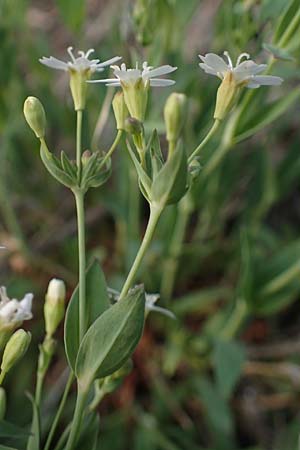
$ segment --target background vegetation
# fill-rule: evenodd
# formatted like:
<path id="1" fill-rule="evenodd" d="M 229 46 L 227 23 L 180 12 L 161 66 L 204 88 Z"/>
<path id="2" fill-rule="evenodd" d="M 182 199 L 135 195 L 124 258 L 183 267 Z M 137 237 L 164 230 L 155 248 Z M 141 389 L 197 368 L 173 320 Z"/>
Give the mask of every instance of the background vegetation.
<path id="1" fill-rule="evenodd" d="M 44 324 L 42 318 L 43 296 L 49 279 L 55 276 L 65 279 L 70 295 L 75 285 L 77 269 L 76 226 L 72 196 L 47 174 L 39 159 L 36 141 L 23 120 L 22 105 L 28 94 L 41 98 L 47 112 L 48 138 L 52 148 L 72 152 L 74 143 L 74 119 L 67 77 L 62 73 L 48 70 L 37 61 L 42 56 L 53 55 L 65 59 L 68 45 L 85 50 L 93 46 L 101 61 L 120 54 L 128 64 L 146 60 L 152 65 L 167 63 L 178 66 L 175 89 L 189 97 L 189 109 L 185 131 L 185 145 L 189 150 L 195 147 L 211 123 L 218 81 L 204 74 L 198 67 L 198 54 L 213 51 L 220 54 L 226 49 L 235 57 L 247 50 L 256 61 L 272 61 L 272 72 L 286 79 L 281 88 L 261 88 L 252 94 L 244 92 L 238 116 L 232 116 L 203 152 L 201 160 L 203 168 L 192 194 L 177 207 L 172 207 L 164 214 L 139 278 L 145 282 L 147 292 L 161 292 L 160 305 L 170 308 L 177 316 L 176 321 L 153 313 L 149 319 L 144 336 L 134 356 L 134 369 L 115 392 L 104 399 L 99 408 L 102 431 L 101 449 L 164 450 L 296 450 L 299 432 L 300 346 L 300 222 L 299 81 L 300 31 L 298 2 L 281 0 L 136 0 L 60 0 L 45 2 L 25 0 L 1 0 L 0 5 L 0 242 L 8 248 L 0 254 L 1 283 L 7 285 L 11 295 L 19 296 L 28 291 L 35 292 L 34 320 L 29 323 L 34 343 L 38 344 Z M 114 174 L 105 187 L 89 193 L 87 214 L 89 259 L 97 256 L 101 261 L 110 286 L 117 289 L 121 286 L 141 238 L 148 212 L 136 184 L 135 173 L 124 148 L 120 147 L 113 157 Z M 86 148 L 106 149 L 111 142 L 114 123 L 110 104 L 113 92 L 101 85 L 89 87 L 88 119 L 84 124 Z M 33 390 L 37 345 L 31 345 L 31 349 L 16 371 L 8 376 L 9 412 L 21 426 L 29 424 L 31 409 L 24 390 Z M 43 417 L 52 414 L 60 397 L 66 376 L 64 352 L 61 344 L 60 355 L 55 361 L 46 382 L 47 400 L 43 406 Z M 146 128 L 164 133 L 162 107 L 171 89 L 152 93 Z"/>

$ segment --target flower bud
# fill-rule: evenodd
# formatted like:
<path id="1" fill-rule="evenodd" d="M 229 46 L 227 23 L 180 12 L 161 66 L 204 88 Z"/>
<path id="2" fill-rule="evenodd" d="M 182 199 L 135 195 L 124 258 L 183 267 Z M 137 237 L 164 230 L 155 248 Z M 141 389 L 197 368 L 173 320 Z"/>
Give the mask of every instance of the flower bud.
<path id="1" fill-rule="evenodd" d="M 84 167 L 88 162 L 89 160 L 92 155 L 92 152 L 88 149 L 84 151 L 81 158 L 82 164 Z"/>
<path id="2" fill-rule="evenodd" d="M 31 340 L 31 334 L 22 329 L 19 329 L 11 336 L 5 347 L 2 360 L 1 367 L 2 374 L 8 373 L 11 368 L 15 365 L 17 361 L 23 357 L 27 350 Z"/>
<path id="3" fill-rule="evenodd" d="M 124 95 L 122 91 L 118 91 L 115 95 L 112 102 L 112 105 L 116 121 L 118 131 L 119 130 L 125 130 L 125 121 L 129 114 L 128 111 L 127 107 L 124 100 Z"/>
<path id="4" fill-rule="evenodd" d="M 64 317 L 66 289 L 63 281 L 58 279 L 52 279 L 49 283 L 48 288 L 45 299 L 44 312 L 45 323 L 46 329 L 46 333 L 49 338 L 54 334 L 58 326 Z"/>
<path id="5" fill-rule="evenodd" d="M 132 117 L 128 117 L 125 121 L 125 129 L 127 133 L 138 136 L 144 133 L 142 132 L 144 131 L 142 122 Z"/>
<path id="6" fill-rule="evenodd" d="M 3 387 L 0 387 L 0 421 L 2 421 L 4 419 L 6 411 L 6 393 Z"/>
<path id="7" fill-rule="evenodd" d="M 37 138 L 41 139 L 45 136 L 46 118 L 44 109 L 42 103 L 35 97 L 30 96 L 25 100 L 23 110 L 25 118 L 28 124 L 34 132 Z"/>
<path id="8" fill-rule="evenodd" d="M 226 73 L 226 75 L 218 89 L 217 94 L 215 110 L 214 115 L 214 119 L 223 120 L 233 107 L 235 103 L 240 89 L 234 77 L 232 71 Z"/>
<path id="9" fill-rule="evenodd" d="M 187 107 L 187 99 L 185 95 L 180 93 L 172 93 L 168 98 L 165 105 L 164 110 L 164 116 L 166 128 L 166 137 L 169 142 L 176 142 L 178 139 L 182 130 L 186 115 Z"/>

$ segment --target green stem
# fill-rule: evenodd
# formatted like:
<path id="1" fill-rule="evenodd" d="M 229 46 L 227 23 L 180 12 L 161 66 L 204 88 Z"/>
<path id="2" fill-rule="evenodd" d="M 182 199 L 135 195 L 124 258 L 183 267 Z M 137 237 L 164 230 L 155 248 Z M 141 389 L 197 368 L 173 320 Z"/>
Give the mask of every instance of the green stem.
<path id="1" fill-rule="evenodd" d="M 87 391 L 81 391 L 78 385 L 78 391 L 75 409 L 74 415 L 70 432 L 68 440 L 66 445 L 66 449 L 64 450 L 73 450 L 80 432 L 82 421 L 85 404 L 87 395 Z"/>
<path id="2" fill-rule="evenodd" d="M 82 340 L 85 333 L 87 324 L 86 311 L 87 310 L 86 305 L 86 259 L 85 236 L 85 230 L 84 207 L 84 193 L 79 190 L 74 192 L 75 196 L 77 213 L 78 235 L 78 244 L 79 266 L 79 333 L 80 341 Z"/>
<path id="3" fill-rule="evenodd" d="M 64 408 L 66 403 L 67 398 L 72 384 L 74 379 L 73 373 L 70 373 L 69 377 L 67 381 L 63 395 L 57 411 L 48 435 L 44 449 L 45 450 L 49 450 L 58 424 Z"/>
<path id="4" fill-rule="evenodd" d="M 110 148 L 105 155 L 102 161 L 101 162 L 101 166 L 100 164 L 99 169 L 102 167 L 111 156 L 115 150 L 119 143 L 122 137 L 123 133 L 123 131 L 119 129 L 115 139 Z"/>
<path id="5" fill-rule="evenodd" d="M 144 256 L 150 244 L 159 219 L 162 212 L 163 208 L 159 206 L 155 206 L 151 205 L 150 208 L 150 215 L 148 223 L 144 237 L 133 264 L 128 275 L 123 287 L 120 295 L 120 299 L 123 299 L 127 294 L 130 288 L 134 282 L 141 263 Z"/>
<path id="6" fill-rule="evenodd" d="M 161 296 L 167 305 L 171 298 L 173 292 L 179 261 L 179 257 L 182 251 L 182 248 L 191 210 L 191 206 L 189 198 L 189 193 L 187 193 L 185 197 L 179 202 L 175 225 L 170 244 L 169 249 L 169 254 L 165 262 L 163 272 L 161 286 Z"/>
<path id="7" fill-rule="evenodd" d="M 212 136 L 214 135 L 218 128 L 221 120 L 215 119 L 214 123 L 205 137 L 188 158 L 188 163 L 190 164 L 196 156 L 200 153 L 201 149 L 205 146 Z"/>
<path id="8" fill-rule="evenodd" d="M 77 116 L 76 137 L 76 162 L 78 170 L 78 177 L 79 183 L 81 179 L 82 165 L 81 157 L 82 155 L 82 123 L 83 111 L 81 110 L 77 110 Z"/>
<path id="9" fill-rule="evenodd" d="M 282 36 L 277 45 L 282 48 L 286 46 L 287 45 L 290 38 L 295 32 L 295 29 L 298 25 L 298 23 L 300 19 L 300 8 L 298 8 L 298 10 L 289 24 Z"/>

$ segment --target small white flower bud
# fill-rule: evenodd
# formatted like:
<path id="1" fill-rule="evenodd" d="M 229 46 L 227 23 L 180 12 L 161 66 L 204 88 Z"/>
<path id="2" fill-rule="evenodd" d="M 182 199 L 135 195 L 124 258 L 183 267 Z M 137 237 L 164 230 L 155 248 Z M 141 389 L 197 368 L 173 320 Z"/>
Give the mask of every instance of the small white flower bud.
<path id="1" fill-rule="evenodd" d="M 41 139 L 45 136 L 46 120 L 45 112 L 42 104 L 38 98 L 30 96 L 25 101 L 23 110 L 25 118 L 28 124 L 34 132 L 37 138 Z"/>
<path id="2" fill-rule="evenodd" d="M 62 280 L 56 279 L 52 279 L 49 283 L 48 288 L 45 299 L 44 311 L 44 315 L 46 328 L 46 332 L 47 336 L 51 337 L 55 332 L 57 328 L 64 316 L 65 306 L 66 289 L 65 284 Z"/>
<path id="3" fill-rule="evenodd" d="M 19 329 L 11 336 L 5 347 L 2 360 L 1 366 L 1 370 L 2 374 L 8 373 L 11 368 L 15 365 L 17 361 L 23 357 L 27 350 L 31 339 L 31 334 L 22 329 Z"/>

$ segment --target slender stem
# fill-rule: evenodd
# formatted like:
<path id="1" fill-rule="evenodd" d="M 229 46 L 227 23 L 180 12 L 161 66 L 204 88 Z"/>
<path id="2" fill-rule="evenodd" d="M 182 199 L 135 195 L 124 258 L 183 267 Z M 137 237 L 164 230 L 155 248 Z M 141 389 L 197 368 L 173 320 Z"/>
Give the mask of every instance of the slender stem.
<path id="1" fill-rule="evenodd" d="M 66 445 L 66 449 L 64 450 L 73 450 L 77 440 L 78 435 L 79 435 L 82 422 L 82 420 L 86 399 L 87 395 L 87 391 L 81 391 L 79 387 L 78 386 L 78 391 L 75 409 L 73 420 L 68 440 Z"/>
<path id="2" fill-rule="evenodd" d="M 79 182 L 81 180 L 82 164 L 81 158 L 82 154 L 82 123 L 83 111 L 81 110 L 77 110 L 77 116 L 76 137 L 76 162 L 78 170 L 78 178 Z"/>
<path id="3" fill-rule="evenodd" d="M 156 207 L 152 205 L 150 208 L 150 215 L 148 223 L 144 237 L 135 259 L 125 282 L 120 295 L 120 299 L 123 299 L 127 294 L 130 288 L 134 282 L 141 263 L 144 256 L 150 244 L 159 219 L 163 209 L 162 207 Z"/>
<path id="4" fill-rule="evenodd" d="M 63 448 L 69 434 L 71 427 L 71 423 L 69 423 L 65 428 L 58 441 L 54 449 L 55 450 L 61 450 Z"/>
<path id="5" fill-rule="evenodd" d="M 38 372 L 37 375 L 37 380 L 35 394 L 35 402 L 37 407 L 39 408 L 40 406 L 42 394 L 43 385 L 45 374 L 45 372 Z"/>
<path id="6" fill-rule="evenodd" d="M 67 381 L 63 395 L 57 411 L 50 429 L 44 449 L 45 450 L 49 450 L 58 424 L 62 413 L 65 406 L 68 395 L 74 379 L 74 376 L 72 372 L 71 372 Z"/>
<path id="7" fill-rule="evenodd" d="M 112 144 L 110 148 L 106 153 L 103 159 L 99 168 L 100 169 L 106 162 L 111 156 L 115 150 L 120 141 L 123 134 L 123 132 L 122 130 L 118 130 L 116 137 Z"/>
<path id="8" fill-rule="evenodd" d="M 84 207 L 84 193 L 81 191 L 74 192 L 75 196 L 77 213 L 78 235 L 78 244 L 79 266 L 79 336 L 81 341 L 85 333 L 87 324 L 86 313 L 87 308 L 86 307 L 86 259 L 85 236 L 85 230 Z"/>
<path id="9" fill-rule="evenodd" d="M 164 265 L 161 286 L 161 296 L 165 303 L 168 304 L 170 300 L 172 295 L 179 263 L 179 257 L 181 253 L 185 235 L 191 211 L 191 206 L 189 198 L 189 193 L 187 193 L 185 197 L 179 202 L 175 225 L 170 244 L 169 249 L 169 254 L 166 260 Z"/>
<path id="10" fill-rule="evenodd" d="M 194 158 L 198 155 L 201 150 L 207 143 L 214 134 L 218 128 L 221 120 L 215 119 L 214 123 L 205 137 L 188 158 L 188 163 L 191 163 Z"/>

